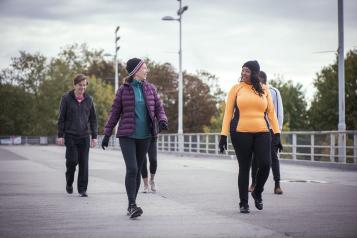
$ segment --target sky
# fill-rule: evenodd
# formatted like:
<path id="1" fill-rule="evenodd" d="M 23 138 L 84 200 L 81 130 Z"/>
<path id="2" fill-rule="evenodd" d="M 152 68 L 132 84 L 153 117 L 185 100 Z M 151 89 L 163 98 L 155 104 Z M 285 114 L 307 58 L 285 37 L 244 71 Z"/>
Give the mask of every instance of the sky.
<path id="1" fill-rule="evenodd" d="M 221 88 L 227 92 L 239 79 L 242 65 L 249 60 L 258 60 L 262 69 L 267 73 L 269 79 L 280 75 L 286 80 L 292 80 L 294 84 L 301 83 L 308 100 L 313 96 L 313 80 L 323 67 L 334 63 L 338 46 L 337 0 L 252 0 L 248 1 L 234 0 L 217 1 L 211 0 L 183 0 L 183 6 L 188 5 L 188 10 L 183 14 L 182 27 L 182 43 L 183 69 L 190 73 L 195 73 L 199 70 L 205 70 L 218 77 Z M 133 57 L 147 57 L 159 63 L 169 62 L 178 70 L 179 26 L 178 21 L 161 21 L 162 16 L 176 16 L 179 2 L 176 0 L 32 0 L 0 0 L 0 68 L 8 67 L 12 57 L 19 56 L 19 51 L 34 53 L 39 52 L 48 57 L 55 57 L 63 47 L 76 43 L 86 43 L 90 49 L 103 49 L 105 53 L 114 53 L 114 30 L 119 25 L 119 59 L 124 62 Z M 351 49 L 357 49 L 357 0 L 344 0 L 344 39 L 345 53 Z M 318 53 L 322 51 L 331 51 L 326 53 Z"/>

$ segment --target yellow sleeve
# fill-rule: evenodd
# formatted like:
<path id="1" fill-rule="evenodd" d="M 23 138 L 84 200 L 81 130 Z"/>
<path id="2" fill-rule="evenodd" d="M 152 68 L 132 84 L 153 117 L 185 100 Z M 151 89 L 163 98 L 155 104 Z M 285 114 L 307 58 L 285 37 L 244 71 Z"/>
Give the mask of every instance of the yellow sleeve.
<path id="1" fill-rule="evenodd" d="M 279 125 L 278 122 L 276 114 L 274 105 L 272 99 L 270 91 L 268 88 L 269 87 L 266 87 L 264 88 L 267 96 L 268 107 L 267 110 L 267 114 L 270 124 L 271 129 L 272 129 L 274 134 L 279 133 L 280 133 Z"/>
<path id="2" fill-rule="evenodd" d="M 226 104 L 223 120 L 222 125 L 221 135 L 229 136 L 230 125 L 233 114 L 234 106 L 236 102 L 237 91 L 239 84 L 233 86 L 229 92 Z"/>

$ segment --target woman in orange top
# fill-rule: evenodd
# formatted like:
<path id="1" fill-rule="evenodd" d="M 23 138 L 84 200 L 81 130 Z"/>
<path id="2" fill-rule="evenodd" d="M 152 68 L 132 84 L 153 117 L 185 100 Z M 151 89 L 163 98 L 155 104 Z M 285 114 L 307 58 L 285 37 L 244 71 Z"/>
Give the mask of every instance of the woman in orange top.
<path id="1" fill-rule="evenodd" d="M 240 200 L 240 213 L 249 213 L 248 196 L 249 174 L 252 158 L 253 152 L 258 164 L 258 170 L 255 190 L 251 194 L 255 201 L 255 205 L 257 209 L 262 210 L 263 208 L 262 193 L 264 189 L 264 185 L 269 175 L 271 163 L 271 143 L 281 145 L 280 138 L 280 132 L 276 116 L 274 107 L 269 90 L 265 85 L 261 84 L 258 78 L 260 67 L 258 61 L 248 61 L 242 66 L 241 81 L 232 87 L 228 95 L 222 127 L 221 138 L 219 143 L 220 151 L 222 152 L 227 149 L 227 137 L 230 133 L 232 143 L 236 154 L 239 165 L 238 185 Z M 266 114 L 274 134 L 273 142 L 271 142 L 271 136 L 265 116 Z"/>

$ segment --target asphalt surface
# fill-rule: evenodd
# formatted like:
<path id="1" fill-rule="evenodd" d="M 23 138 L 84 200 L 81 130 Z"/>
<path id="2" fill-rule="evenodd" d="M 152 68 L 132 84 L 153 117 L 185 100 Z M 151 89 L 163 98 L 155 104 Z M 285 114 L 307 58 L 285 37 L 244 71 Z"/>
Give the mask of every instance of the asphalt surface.
<path id="1" fill-rule="evenodd" d="M 236 159 L 218 158 L 198 158 L 178 156 L 174 154 L 159 154 L 156 182 L 159 190 L 155 193 L 139 193 L 137 202 L 144 210 L 144 215 L 133 221 L 126 216 L 127 200 L 124 183 L 125 167 L 120 151 L 92 149 L 90 153 L 88 198 L 79 197 L 74 184 L 75 192 L 70 195 L 65 192 L 65 170 L 64 147 L 56 146 L 0 146 L 0 237 L 80 237 L 128 237 L 133 238 L 140 237 L 357 237 L 357 171 L 285 163 L 281 160 L 281 170 L 283 195 L 274 195 L 272 174 L 269 178 L 263 196 L 265 209 L 259 212 L 254 206 L 254 201 L 250 198 L 251 214 L 240 214 L 238 207 L 239 200 L 238 196 L 237 179 L 238 165 Z"/>

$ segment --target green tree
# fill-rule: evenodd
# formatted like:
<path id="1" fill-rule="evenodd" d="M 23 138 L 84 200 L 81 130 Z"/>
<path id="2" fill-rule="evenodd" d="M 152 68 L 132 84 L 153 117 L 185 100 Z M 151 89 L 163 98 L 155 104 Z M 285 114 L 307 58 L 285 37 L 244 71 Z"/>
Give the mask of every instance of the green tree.
<path id="1" fill-rule="evenodd" d="M 336 130 L 338 123 L 338 68 L 337 57 L 335 63 L 323 68 L 320 73 L 317 74 L 314 80 L 314 85 L 316 89 L 316 92 L 309 111 L 309 115 L 311 126 L 313 130 Z M 349 130 L 355 130 L 357 127 L 357 51 L 348 51 L 345 61 L 345 105 L 346 127 Z"/>
<path id="2" fill-rule="evenodd" d="M 268 83 L 275 87 L 280 91 L 283 103 L 284 115 L 284 119 L 283 130 L 305 130 L 309 129 L 309 123 L 307 111 L 307 104 L 301 84 L 294 85 L 291 80 L 285 81 L 282 76 L 278 76 L 274 79 L 268 81 Z"/>
<path id="3" fill-rule="evenodd" d="M 184 115 L 183 119 L 184 127 L 184 132 L 189 132 L 194 133 L 203 132 L 203 127 L 210 125 L 211 118 L 214 116 L 217 110 L 216 105 L 217 104 L 214 95 L 211 94 L 209 86 L 201 80 L 198 76 L 194 75 L 185 74 L 184 79 Z"/>
<path id="4" fill-rule="evenodd" d="M 33 105 L 34 98 L 33 94 L 25 91 L 24 89 L 14 85 L 8 84 L 0 84 L 0 135 L 30 135 L 32 131 L 32 123 L 34 120 L 32 117 L 34 116 L 33 111 Z"/>
<path id="5" fill-rule="evenodd" d="M 217 133 L 221 132 L 223 119 L 225 107 L 226 105 L 224 99 L 219 105 L 218 110 L 217 110 L 215 115 L 211 117 L 210 123 L 208 126 L 204 126 L 203 128 L 203 132 L 208 133 Z"/>
<path id="6" fill-rule="evenodd" d="M 94 76 L 93 76 L 89 78 L 89 83 L 87 88 L 87 92 L 93 97 L 96 110 L 98 125 L 98 133 L 102 135 L 104 128 L 105 124 L 108 117 L 108 113 L 110 110 L 114 96 L 114 90 L 112 86 L 108 84 L 104 83 L 103 83 L 101 79 L 98 79 Z"/>

